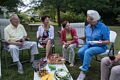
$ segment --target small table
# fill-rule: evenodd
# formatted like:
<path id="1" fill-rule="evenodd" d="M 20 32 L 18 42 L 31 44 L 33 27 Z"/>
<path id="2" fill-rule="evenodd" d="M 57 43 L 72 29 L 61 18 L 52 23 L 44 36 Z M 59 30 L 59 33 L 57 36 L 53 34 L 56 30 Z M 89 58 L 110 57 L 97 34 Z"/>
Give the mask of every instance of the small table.
<path id="1" fill-rule="evenodd" d="M 65 64 L 54 64 L 55 67 L 56 65 L 56 71 L 58 68 L 62 68 L 68 71 L 69 72 Z M 41 80 L 41 79 L 38 74 L 38 72 L 34 72 L 34 80 Z M 51 71 L 48 66 L 48 65 L 47 63 L 46 68 L 48 71 L 49 72 L 54 74 L 55 70 Z M 70 74 L 70 80 L 73 80 L 72 76 Z M 56 80 L 55 77 L 54 80 Z"/>

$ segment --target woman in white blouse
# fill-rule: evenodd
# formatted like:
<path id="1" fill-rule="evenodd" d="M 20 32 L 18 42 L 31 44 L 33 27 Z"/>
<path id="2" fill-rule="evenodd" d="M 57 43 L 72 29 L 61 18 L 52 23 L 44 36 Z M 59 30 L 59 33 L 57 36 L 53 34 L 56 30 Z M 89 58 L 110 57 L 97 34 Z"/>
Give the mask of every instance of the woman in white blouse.
<path id="1" fill-rule="evenodd" d="M 47 58 L 50 52 L 52 45 L 54 37 L 54 27 L 53 26 L 49 24 L 50 20 L 50 17 L 48 16 L 43 16 L 42 15 L 41 20 L 43 24 L 40 25 L 37 32 L 37 38 L 39 41 L 38 47 L 46 48 L 46 58 Z"/>

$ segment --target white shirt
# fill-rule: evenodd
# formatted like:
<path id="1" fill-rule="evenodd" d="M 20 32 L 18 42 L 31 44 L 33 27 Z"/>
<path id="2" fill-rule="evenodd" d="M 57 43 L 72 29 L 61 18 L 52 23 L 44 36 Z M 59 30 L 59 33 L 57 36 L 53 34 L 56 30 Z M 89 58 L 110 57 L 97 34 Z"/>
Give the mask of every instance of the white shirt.
<path id="1" fill-rule="evenodd" d="M 23 25 L 20 24 L 16 27 L 15 27 L 11 24 L 9 24 L 4 30 L 4 36 L 6 41 L 16 41 L 21 39 L 25 36 L 27 36 L 27 34 L 23 26 Z"/>
<path id="2" fill-rule="evenodd" d="M 50 24 L 48 31 L 49 37 L 50 39 L 54 39 L 54 27 L 51 25 Z M 38 38 L 40 37 L 38 36 L 43 37 L 44 28 L 43 25 L 40 25 L 38 28 L 37 34 L 37 38 Z"/>

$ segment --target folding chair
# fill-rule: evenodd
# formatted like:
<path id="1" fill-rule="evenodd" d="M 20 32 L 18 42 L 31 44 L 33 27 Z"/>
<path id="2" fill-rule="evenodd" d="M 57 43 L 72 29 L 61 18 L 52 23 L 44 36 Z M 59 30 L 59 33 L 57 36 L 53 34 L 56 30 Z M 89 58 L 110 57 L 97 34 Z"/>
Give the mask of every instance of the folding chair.
<path id="1" fill-rule="evenodd" d="M 7 69 L 8 67 L 16 64 L 12 63 L 8 64 L 8 62 L 7 55 L 11 55 L 6 53 L 9 53 L 8 49 L 9 50 L 8 46 L 7 48 L 7 43 L 4 39 L 4 28 L 8 25 L 10 24 L 10 20 L 8 19 L 0 19 L 0 38 L 1 48 L 0 46 L 1 50 L 1 59 L 3 56 L 5 60 L 5 64 Z M 22 62 L 20 63 L 28 62 L 30 59 L 30 53 L 28 49 L 29 60 L 20 61 Z M 22 59 L 23 57 L 23 50 L 21 50 L 22 54 Z M 3 50 L 4 52 L 4 57 L 3 55 Z M 21 59 L 21 58 L 20 57 L 20 59 Z"/>
<path id="2" fill-rule="evenodd" d="M 82 23 L 70 23 L 71 26 L 76 29 L 76 30 L 78 37 L 83 37 L 85 34 L 84 35 L 85 31 L 85 22 L 80 22 Z M 78 39 L 79 44 L 78 47 L 82 47 L 84 45 L 84 41 L 80 39 Z M 60 36 L 61 38 L 61 32 L 62 31 L 58 31 L 59 38 Z M 61 30 L 63 29 L 62 25 L 61 27 Z"/>
<path id="3" fill-rule="evenodd" d="M 78 37 L 82 37 L 86 35 L 84 34 L 85 32 L 85 22 L 80 22 L 82 23 L 70 23 L 71 26 L 76 29 L 76 30 Z M 84 41 L 80 39 L 78 39 L 79 44 L 78 47 L 82 47 L 84 45 Z"/>
<path id="4" fill-rule="evenodd" d="M 118 34 L 114 31 L 110 31 L 110 48 L 103 53 L 100 54 L 95 56 L 96 60 L 96 61 L 100 61 L 102 60 L 98 59 L 98 56 L 102 56 L 106 55 L 111 56 L 109 55 L 114 55 L 114 46 L 117 35 Z"/>

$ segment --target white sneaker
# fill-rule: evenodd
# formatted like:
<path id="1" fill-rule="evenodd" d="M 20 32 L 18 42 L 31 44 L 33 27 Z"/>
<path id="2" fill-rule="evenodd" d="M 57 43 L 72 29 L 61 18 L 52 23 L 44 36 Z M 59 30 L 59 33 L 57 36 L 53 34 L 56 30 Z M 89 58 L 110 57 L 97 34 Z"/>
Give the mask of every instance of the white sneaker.
<path id="1" fill-rule="evenodd" d="M 19 74 L 23 74 L 24 73 L 23 70 L 23 66 L 22 65 L 18 60 L 17 64 L 18 68 L 18 72 Z"/>
<path id="2" fill-rule="evenodd" d="M 44 61 L 48 61 L 48 58 L 46 57 L 45 56 Z"/>
<path id="3" fill-rule="evenodd" d="M 83 67 L 81 66 L 78 68 L 81 69 Z M 92 65 L 89 65 L 89 69 L 91 66 Z"/>
<path id="4" fill-rule="evenodd" d="M 83 67 L 81 66 L 78 68 L 81 69 Z"/>
<path id="5" fill-rule="evenodd" d="M 18 69 L 18 73 L 21 74 L 25 73 L 24 72 L 22 67 L 21 69 Z"/>
<path id="6" fill-rule="evenodd" d="M 72 67 L 75 65 L 71 63 L 69 66 Z"/>
<path id="7" fill-rule="evenodd" d="M 84 80 L 86 75 L 85 73 L 81 71 L 77 79 L 78 80 Z"/>

